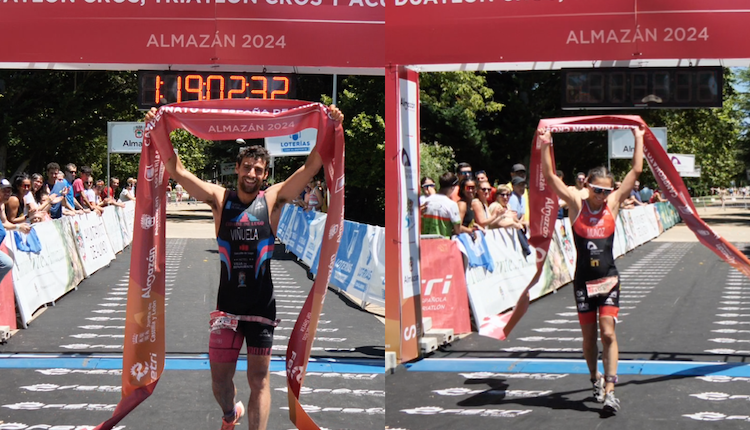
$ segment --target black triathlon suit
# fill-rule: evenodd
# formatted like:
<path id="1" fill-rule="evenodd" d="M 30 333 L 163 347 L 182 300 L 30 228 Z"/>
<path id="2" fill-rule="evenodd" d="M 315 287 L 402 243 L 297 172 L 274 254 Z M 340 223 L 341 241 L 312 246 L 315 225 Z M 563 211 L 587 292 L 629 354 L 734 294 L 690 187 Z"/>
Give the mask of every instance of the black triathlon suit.
<path id="1" fill-rule="evenodd" d="M 574 287 L 578 313 L 595 312 L 598 307 L 607 306 L 619 307 L 620 286 L 618 272 L 615 265 L 612 251 L 616 226 L 615 220 L 605 201 L 601 210 L 595 213 L 590 209 L 588 203 L 584 200 L 581 210 L 572 225 L 573 234 L 577 253 L 577 260 Z M 618 277 L 617 283 L 607 295 L 597 295 L 589 298 L 586 282 L 608 277 Z"/>
<path id="2" fill-rule="evenodd" d="M 217 301 L 217 309 L 234 315 L 262 317 L 272 321 L 276 321 L 276 305 L 270 269 L 270 261 L 273 254 L 275 237 L 272 233 L 264 191 L 260 191 L 258 196 L 249 205 L 242 203 L 235 191 L 228 191 L 224 203 L 217 239 L 221 264 L 221 275 Z M 240 321 L 238 327 L 245 336 L 249 347 L 272 348 L 274 326 L 255 322 Z"/>

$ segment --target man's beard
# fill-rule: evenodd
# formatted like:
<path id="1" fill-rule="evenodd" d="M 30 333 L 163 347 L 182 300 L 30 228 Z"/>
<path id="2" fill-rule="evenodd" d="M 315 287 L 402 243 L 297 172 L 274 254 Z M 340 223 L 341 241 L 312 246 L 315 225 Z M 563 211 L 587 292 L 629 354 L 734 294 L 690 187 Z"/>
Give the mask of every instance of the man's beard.
<path id="1" fill-rule="evenodd" d="M 257 181 L 253 184 L 247 184 L 243 181 L 239 181 L 239 187 L 244 193 L 251 194 L 258 192 L 260 188 L 260 181 Z"/>

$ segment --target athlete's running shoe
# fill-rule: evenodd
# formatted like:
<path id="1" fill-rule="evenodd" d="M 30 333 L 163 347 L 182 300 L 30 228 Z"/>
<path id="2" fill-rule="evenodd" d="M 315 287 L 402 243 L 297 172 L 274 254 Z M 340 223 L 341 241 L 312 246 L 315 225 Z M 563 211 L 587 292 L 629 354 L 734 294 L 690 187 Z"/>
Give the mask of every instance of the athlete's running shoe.
<path id="1" fill-rule="evenodd" d="M 234 405 L 234 416 L 233 420 L 229 421 L 229 422 L 222 418 L 222 425 L 220 430 L 233 430 L 238 423 L 241 417 L 244 416 L 245 410 L 244 406 L 240 400 Z"/>
<path id="2" fill-rule="evenodd" d="M 616 414 L 620 408 L 620 403 L 618 399 L 614 396 L 614 391 L 609 391 L 605 396 L 603 410 L 612 414 Z"/>
<path id="3" fill-rule="evenodd" d="M 603 375 L 598 375 L 598 380 L 591 380 L 593 387 L 593 395 L 595 399 L 598 403 L 603 403 L 605 400 L 605 379 Z"/>

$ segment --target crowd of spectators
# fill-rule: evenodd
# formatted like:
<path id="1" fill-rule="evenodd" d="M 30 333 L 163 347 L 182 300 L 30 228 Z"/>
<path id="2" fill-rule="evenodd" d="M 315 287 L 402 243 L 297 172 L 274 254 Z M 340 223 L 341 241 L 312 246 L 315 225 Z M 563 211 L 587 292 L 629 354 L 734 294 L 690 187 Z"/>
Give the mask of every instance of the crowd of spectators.
<path id="1" fill-rule="evenodd" d="M 421 234 L 426 235 L 440 235 L 448 238 L 461 233 L 473 234 L 477 231 L 485 232 L 490 229 L 499 228 L 508 228 L 517 230 L 522 246 L 526 249 L 527 245 L 528 215 L 528 201 L 527 172 L 524 164 L 516 164 L 512 166 L 507 184 L 496 179 L 493 183 L 484 170 L 474 171 L 469 163 L 462 162 L 457 165 L 456 173 L 446 172 L 436 181 L 428 176 L 421 179 L 421 193 L 419 201 L 421 212 Z M 666 201 L 658 188 L 641 187 L 637 180 L 630 196 L 622 205 L 621 209 L 630 209 L 637 206 Z M 580 193 L 584 201 L 588 196 L 588 190 L 585 186 L 587 178 L 586 173 L 578 172 L 574 184 L 569 186 L 571 190 Z M 567 216 L 567 208 L 564 202 L 560 201 L 559 219 Z M 564 173 L 558 169 L 557 174 L 562 180 Z M 614 187 L 619 188 L 621 182 L 616 182 Z"/>
<path id="2" fill-rule="evenodd" d="M 77 167 L 74 163 L 66 164 L 62 170 L 56 162 L 50 162 L 46 168 L 46 180 L 42 174 L 36 173 L 30 175 L 22 173 L 9 180 L 5 178 L 0 179 L 0 218 L 4 227 L 10 230 L 16 230 L 26 233 L 30 232 L 30 225 L 35 223 L 67 216 L 92 212 L 101 215 L 105 206 L 112 205 L 124 207 L 124 202 L 135 198 L 136 180 L 130 177 L 127 181 L 127 187 L 123 189 L 118 198 L 119 179 L 115 177 L 110 178 L 110 184 L 106 188 L 104 179 L 94 180 L 92 169 L 88 166 Z"/>

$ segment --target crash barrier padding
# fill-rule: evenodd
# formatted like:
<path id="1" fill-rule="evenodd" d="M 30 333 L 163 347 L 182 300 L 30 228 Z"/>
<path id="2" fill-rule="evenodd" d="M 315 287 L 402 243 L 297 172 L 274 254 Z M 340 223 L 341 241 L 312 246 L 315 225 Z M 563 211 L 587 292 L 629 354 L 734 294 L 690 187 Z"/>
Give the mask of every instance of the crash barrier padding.
<path id="1" fill-rule="evenodd" d="M 384 252 L 385 228 L 345 220 L 342 235 L 330 284 L 366 303 L 370 303 L 383 307 L 385 306 L 385 279 Z M 310 268 L 310 273 L 317 274 L 319 250 L 322 242 L 326 217 L 326 213 L 304 210 L 298 206 L 287 204 L 283 209 L 277 232 L 277 238 L 286 245 L 287 250 L 291 252 Z"/>
<path id="2" fill-rule="evenodd" d="M 12 288 L 23 328 L 26 328 L 34 313 L 42 306 L 52 303 L 77 286 L 81 281 L 107 265 L 115 258 L 115 254 L 123 250 L 132 240 L 132 231 L 135 202 L 126 202 L 124 208 L 113 206 L 105 207 L 102 216 L 92 213 L 64 217 L 31 225 L 33 231 L 28 234 L 13 231 L 9 231 L 3 243 L 14 262 L 13 270 L 3 280 L 0 288 Z M 16 319 L 14 310 L 12 315 L 1 315 L 0 320 Z"/>

